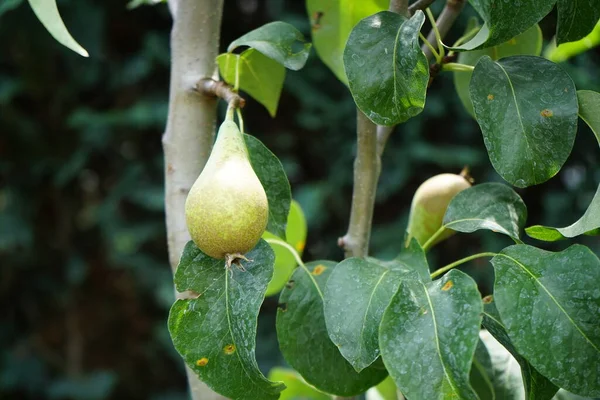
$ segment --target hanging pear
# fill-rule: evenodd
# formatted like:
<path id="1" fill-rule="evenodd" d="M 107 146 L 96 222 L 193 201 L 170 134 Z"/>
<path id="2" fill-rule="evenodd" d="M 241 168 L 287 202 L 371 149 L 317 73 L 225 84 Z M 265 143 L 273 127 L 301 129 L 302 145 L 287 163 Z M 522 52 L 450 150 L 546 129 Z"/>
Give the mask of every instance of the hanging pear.
<path id="1" fill-rule="evenodd" d="M 415 237 L 422 247 L 441 227 L 447 207 L 454 196 L 461 191 L 471 187 L 471 179 L 466 168 L 460 174 L 452 174 L 448 173 L 440 174 L 430 178 L 421 184 L 415 193 L 412 201 L 407 231 L 410 237 Z M 451 230 L 446 230 L 431 243 L 431 245 L 444 240 L 456 233 Z"/>
<path id="2" fill-rule="evenodd" d="M 228 266 L 237 258 L 241 258 L 257 244 L 266 228 L 268 217 L 268 200 L 264 189 L 251 165 L 243 136 L 233 118 L 233 110 L 228 110 L 228 116 L 219 129 L 217 139 L 206 165 L 189 192 L 185 205 L 186 221 L 192 240 L 205 254 L 218 259 L 227 259 Z"/>

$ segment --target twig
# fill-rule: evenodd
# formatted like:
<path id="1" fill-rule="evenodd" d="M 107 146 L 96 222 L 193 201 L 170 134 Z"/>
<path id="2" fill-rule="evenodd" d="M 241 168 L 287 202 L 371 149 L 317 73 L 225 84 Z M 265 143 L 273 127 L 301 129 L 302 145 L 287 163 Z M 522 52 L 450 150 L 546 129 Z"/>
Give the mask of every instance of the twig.
<path id="1" fill-rule="evenodd" d="M 446 4 L 436 21 L 437 30 L 441 39 L 443 39 L 450 29 L 456 20 L 458 16 L 464 7 L 466 0 L 447 0 Z M 436 43 L 436 32 L 433 28 L 427 37 L 427 41 L 430 43 Z M 428 46 L 423 45 L 422 49 L 429 60 L 432 56 L 432 53 Z"/>
<path id="2" fill-rule="evenodd" d="M 245 99 L 240 96 L 230 85 L 223 81 L 217 81 L 210 78 L 204 78 L 197 83 L 194 89 L 198 92 L 204 95 L 217 97 L 223 99 L 231 106 L 238 108 L 243 108 L 245 105 Z"/>
<path id="3" fill-rule="evenodd" d="M 409 17 L 410 15 L 409 11 L 408 0 L 390 0 L 389 6 L 388 10 L 395 13 Z"/>
<path id="4" fill-rule="evenodd" d="M 416 11 L 419 10 L 424 10 L 430 6 L 436 0 L 417 0 L 415 3 L 411 4 L 408 8 L 411 15 Z"/>

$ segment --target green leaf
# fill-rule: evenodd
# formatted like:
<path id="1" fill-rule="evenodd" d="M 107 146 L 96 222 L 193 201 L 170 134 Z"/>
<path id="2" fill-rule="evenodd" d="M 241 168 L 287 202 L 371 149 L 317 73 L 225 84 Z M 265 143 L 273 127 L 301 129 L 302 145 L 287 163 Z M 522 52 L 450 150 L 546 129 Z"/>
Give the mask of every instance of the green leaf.
<path id="1" fill-rule="evenodd" d="M 426 282 L 430 280 L 428 265 L 420 262 L 414 263 L 403 263 L 397 259 L 385 266 L 359 258 L 350 258 L 343 261 L 336 266 L 327 282 L 324 294 L 324 311 L 325 319 L 330 338 L 336 344 L 344 358 L 350 362 L 358 373 L 373 363 L 380 355 L 378 331 L 383 314 L 397 290 L 400 283 L 403 279 L 419 279 Z"/>
<path id="2" fill-rule="evenodd" d="M 600 227 L 600 186 L 599 186 L 592 200 L 590 205 L 581 218 L 571 225 L 563 228 L 557 228 L 537 225 L 526 228 L 527 235 L 535 239 L 552 242 L 585 234 L 595 236 L 600 234 L 598 230 Z"/>
<path id="3" fill-rule="evenodd" d="M 23 1 L 24 0 L 4 0 L 0 5 L 0 17 L 7 12 L 20 6 Z"/>
<path id="4" fill-rule="evenodd" d="M 555 4 L 556 0 L 521 0 L 517 2 L 510 1 L 470 0 L 471 5 L 473 6 L 485 22 L 481 30 L 470 41 L 453 49 L 460 51 L 466 51 L 484 48 L 494 46 L 503 43 L 524 32 L 537 23 L 551 11 Z"/>
<path id="5" fill-rule="evenodd" d="M 278 367 L 273 367 L 268 374 L 268 378 L 273 381 L 281 381 L 286 385 L 286 389 L 281 392 L 280 400 L 331 400 L 330 396 L 321 392 L 310 386 L 298 375 L 296 371 L 290 369 Z"/>
<path id="6" fill-rule="evenodd" d="M 534 55 L 538 56 L 541 54 L 543 39 L 541 30 L 537 24 L 521 34 L 499 45 L 484 49 L 459 53 L 457 62 L 463 64 L 474 66 L 480 58 L 486 55 L 495 60 L 510 56 L 519 55 Z M 473 106 L 470 97 L 469 88 L 472 72 L 454 72 L 454 84 L 458 95 L 467 112 L 474 117 Z"/>
<path id="7" fill-rule="evenodd" d="M 168 1 L 166 0 L 130 0 L 128 4 L 127 5 L 127 9 L 131 10 L 137 8 L 141 6 L 146 5 L 152 6 L 161 3 L 165 3 Z"/>
<path id="8" fill-rule="evenodd" d="M 483 56 L 475 67 L 470 84 L 470 94 L 476 118 L 481 128 L 490 159 L 495 169 L 505 180 L 518 187 L 525 187 L 545 182 L 558 172 L 571 152 L 576 134 L 578 105 L 574 83 L 566 72 L 557 65 L 540 57 L 528 56 L 513 56 L 495 62 L 489 56 Z"/>
<path id="9" fill-rule="evenodd" d="M 296 260 L 291 252 L 282 246 L 272 245 L 276 257 L 273 277 L 266 290 L 266 296 L 270 296 L 280 292 L 288 280 L 297 264 Z M 287 243 L 296 249 L 301 256 L 304 249 L 307 232 L 307 226 L 305 217 L 299 204 L 294 200 L 292 200 L 289 214 L 288 214 L 286 230 Z M 268 231 L 263 234 L 263 239 L 274 239 L 278 237 Z"/>
<path id="10" fill-rule="evenodd" d="M 586 246 L 574 245 L 561 252 L 553 253 L 525 245 L 514 245 L 505 249 L 491 260 L 495 270 L 494 300 L 509 335 L 517 350 L 541 373 L 558 386 L 580 395 L 600 396 L 600 302 L 600 290 L 597 285 L 600 280 L 600 261 Z"/>
<path id="11" fill-rule="evenodd" d="M 492 296 L 487 296 L 484 300 L 484 304 L 483 325 L 494 338 L 511 353 L 520 366 L 521 374 L 525 390 L 525 399 L 530 400 L 549 399 L 557 392 L 558 388 L 542 375 L 517 351 L 508 335 L 508 334 L 494 303 Z"/>
<path id="12" fill-rule="evenodd" d="M 600 93 L 588 90 L 577 90 L 577 95 L 579 106 L 579 116 L 590 128 L 596 137 L 596 138 L 600 145 Z"/>
<path id="13" fill-rule="evenodd" d="M 557 241 L 562 239 L 575 237 L 583 234 L 590 235 L 598 235 L 600 226 L 600 186 L 599 186 L 588 208 L 580 219 L 568 227 L 559 228 L 537 225 L 526 228 L 526 233 L 531 237 L 539 240 L 550 241 Z M 581 90 L 577 92 L 579 107 L 579 117 L 590 127 L 600 145 L 600 93 L 587 90 Z"/>
<path id="14" fill-rule="evenodd" d="M 443 227 L 466 233 L 470 233 L 481 229 L 485 229 L 504 234 L 516 240 L 520 237 L 519 231 L 524 225 L 527 218 L 527 211 L 526 206 L 518 194 L 506 185 L 498 183 L 484 183 L 464 190 L 456 195 L 450 203 L 443 220 Z"/>
<path id="15" fill-rule="evenodd" d="M 267 228 L 268 231 L 285 240 L 286 238 L 286 227 L 291 201 L 291 192 L 290 185 L 282 165 L 278 158 L 259 140 L 253 136 L 245 134 L 244 137 L 249 154 L 251 165 L 266 192 L 269 206 L 269 214 Z"/>
<path id="16" fill-rule="evenodd" d="M 402 280 L 397 293 L 384 314 L 379 333 L 381 352 L 386 367 L 402 393 L 409 399 L 438 399 L 447 398 L 478 399 L 469 383 L 469 371 L 477 343 L 482 311 L 482 302 L 475 282 L 467 275 L 457 270 L 452 270 L 440 279 L 429 283 L 412 280 Z"/>
<path id="17" fill-rule="evenodd" d="M 307 263 L 307 270 L 301 267 L 296 269 L 289 282 L 283 290 L 280 297 L 280 303 L 277 314 L 277 333 L 281 350 L 285 359 L 308 383 L 325 392 L 343 396 L 353 396 L 361 393 L 383 380 L 388 374 L 382 365 L 375 363 L 359 373 L 343 358 L 338 349 L 329 338 L 323 312 L 323 294 L 325 284 L 336 264 L 330 260 Z"/>
<path id="18" fill-rule="evenodd" d="M 343 63 L 343 52 L 352 28 L 362 19 L 383 10 L 388 8 L 389 0 L 368 0 L 354 1 L 350 7 L 345 0 L 306 0 L 307 14 L 311 17 L 312 33 L 312 38 L 317 53 L 322 60 L 332 71 L 340 81 L 347 85 L 347 80 Z"/>
<path id="19" fill-rule="evenodd" d="M 350 90 L 358 107 L 369 119 L 380 125 L 392 126 L 405 121 L 421 112 L 424 108 L 427 86 L 429 79 L 429 65 L 426 57 L 420 48 L 419 33 L 426 16 L 419 10 L 410 20 L 394 12 L 383 11 L 362 20 L 355 26 L 350 35 L 344 51 L 344 64 L 349 83 Z"/>
<path id="20" fill-rule="evenodd" d="M 299 70 L 304 66 L 309 55 L 311 44 L 307 43 L 301 32 L 291 25 L 287 23 L 279 21 L 275 21 L 264 25 L 246 34 L 232 42 L 227 49 L 229 53 L 233 52 L 237 47 L 244 46 L 248 46 L 255 49 L 267 57 L 292 70 Z M 301 46 L 300 51 L 295 46 Z"/>
<path id="21" fill-rule="evenodd" d="M 477 346 L 470 375 L 470 382 L 480 399 L 488 399 L 519 400 L 524 399 L 525 393 L 523 387 L 523 382 L 519 365 L 514 358 L 489 332 L 482 330 L 479 334 L 480 339 Z"/>
<path id="22" fill-rule="evenodd" d="M 232 86 L 237 87 L 236 83 L 239 83 L 239 88 L 247 93 L 264 106 L 273 118 L 276 114 L 278 103 L 281 93 L 285 76 L 285 68 L 277 62 L 265 56 L 256 50 L 251 48 L 246 50 L 240 54 L 225 53 L 218 56 L 216 60 L 219 66 L 219 70 L 221 75 L 226 82 Z"/>
<path id="23" fill-rule="evenodd" d="M 199 295 L 196 299 L 177 300 L 172 306 L 168 323 L 170 333 L 175 347 L 190 368 L 213 390 L 229 398 L 240 400 L 271 399 L 278 399 L 281 392 L 285 387 L 282 383 L 268 381 L 259 370 L 255 358 L 255 345 L 257 318 L 267 285 L 273 273 L 274 254 L 268 244 L 261 240 L 257 246 L 247 254 L 251 262 L 243 262 L 245 272 L 234 266 L 229 270 L 224 267 L 224 260 L 214 259 L 204 254 L 190 241 L 185 248 L 175 275 L 176 289 L 180 292 L 191 290 Z"/>
<path id="24" fill-rule="evenodd" d="M 84 57 L 88 57 L 89 55 L 87 51 L 71 36 L 63 22 L 60 15 L 56 4 L 56 0 L 28 0 L 28 1 L 36 16 L 52 36 L 61 44 Z"/>
<path id="25" fill-rule="evenodd" d="M 551 42 L 544 52 L 545 57 L 554 62 L 563 62 L 579 54 L 589 50 L 600 44 L 600 20 L 594 28 L 591 33 L 590 33 L 582 39 L 574 42 L 569 42 L 561 44 L 557 47 L 555 42 Z"/>
<path id="26" fill-rule="evenodd" d="M 558 12 L 557 31 L 556 40 L 558 44 L 576 41 L 583 38 L 591 32 L 600 18 L 600 3 L 596 0 L 558 0 L 557 5 Z"/>

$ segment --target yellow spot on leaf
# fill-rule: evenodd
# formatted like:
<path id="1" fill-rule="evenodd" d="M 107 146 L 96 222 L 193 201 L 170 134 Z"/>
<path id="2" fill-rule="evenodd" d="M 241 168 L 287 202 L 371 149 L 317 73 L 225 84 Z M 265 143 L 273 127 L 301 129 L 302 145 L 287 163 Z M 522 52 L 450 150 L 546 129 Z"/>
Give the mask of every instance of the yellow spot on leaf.
<path id="1" fill-rule="evenodd" d="M 545 109 L 540 112 L 540 113 L 542 117 L 544 117 L 548 118 L 553 116 L 553 111 L 548 109 Z"/>
<path id="2" fill-rule="evenodd" d="M 489 296 L 485 296 L 482 300 L 484 304 L 490 304 L 493 300 L 493 296 L 491 295 L 487 295 Z"/>
<path id="3" fill-rule="evenodd" d="M 304 250 L 305 246 L 305 241 L 299 241 L 296 245 L 295 247 L 298 252 L 302 252 Z"/>
<path id="4" fill-rule="evenodd" d="M 489 101 L 494 100 L 494 95 L 492 94 L 488 94 L 487 98 Z"/>
<path id="5" fill-rule="evenodd" d="M 514 38 L 510 40 L 509 43 L 510 44 L 512 45 L 516 45 L 517 43 L 516 38 L 515 40 Z"/>
<path id="6" fill-rule="evenodd" d="M 197 359 L 196 365 L 200 367 L 203 367 L 207 365 L 208 363 L 208 358 L 204 357 L 198 360 Z"/>
<path id="7" fill-rule="evenodd" d="M 223 349 L 224 353 L 228 355 L 230 355 L 234 353 L 236 349 L 236 348 L 234 344 L 227 344 Z"/>
<path id="8" fill-rule="evenodd" d="M 313 269 L 312 274 L 317 276 L 322 274 L 326 269 L 326 268 L 328 268 L 323 265 L 319 264 Z"/>
<path id="9" fill-rule="evenodd" d="M 448 280 L 444 285 L 442 288 L 443 291 L 447 291 L 453 287 L 453 282 L 450 280 Z"/>

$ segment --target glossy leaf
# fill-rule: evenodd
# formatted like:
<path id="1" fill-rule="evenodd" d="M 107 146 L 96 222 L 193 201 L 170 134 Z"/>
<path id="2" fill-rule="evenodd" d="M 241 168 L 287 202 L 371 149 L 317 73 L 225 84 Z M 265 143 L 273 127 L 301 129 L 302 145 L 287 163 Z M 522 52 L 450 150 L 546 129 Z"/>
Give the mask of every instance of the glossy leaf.
<path id="1" fill-rule="evenodd" d="M 245 272 L 234 266 L 229 270 L 224 267 L 224 260 L 214 259 L 204 254 L 190 240 L 185 248 L 175 275 L 176 289 L 180 292 L 191 290 L 199 295 L 194 299 L 177 300 L 171 308 L 168 324 L 170 333 L 175 347 L 190 368 L 213 390 L 229 398 L 243 400 L 266 399 L 279 399 L 279 394 L 285 387 L 282 383 L 268 381 L 261 373 L 255 360 L 255 343 L 258 313 L 264 297 L 264 293 L 273 272 L 274 254 L 270 247 L 262 239 L 257 246 L 246 255 L 251 261 L 243 263 Z"/>
<path id="2" fill-rule="evenodd" d="M 267 196 L 269 207 L 269 214 L 267 228 L 268 231 L 285 240 L 286 238 L 286 227 L 291 201 L 291 191 L 289 182 L 283 166 L 277 157 L 259 140 L 253 136 L 249 135 L 244 135 L 245 142 L 248 150 L 251 164 L 253 169 L 265 190 Z"/>
<path id="3" fill-rule="evenodd" d="M 495 60 L 510 56 L 519 55 L 534 55 L 538 56 L 541 54 L 543 39 L 541 30 L 537 24 L 521 34 L 499 45 L 483 49 L 459 53 L 457 62 L 463 64 L 474 66 L 480 58 L 486 55 Z M 463 105 L 469 114 L 474 115 L 473 106 L 470 97 L 469 88 L 472 72 L 454 72 L 454 84 L 458 95 Z"/>
<path id="4" fill-rule="evenodd" d="M 525 399 L 530 400 L 538 400 L 549 399 L 557 392 L 558 388 L 542 375 L 517 351 L 507 333 L 504 325 L 493 301 L 492 296 L 487 296 L 484 300 L 484 304 L 483 325 L 506 350 L 510 352 L 515 359 L 519 364 L 525 391 Z"/>
<path id="5" fill-rule="evenodd" d="M 447 398 L 478 399 L 469 382 L 469 372 L 478 339 L 478 333 L 481 320 L 482 302 L 475 282 L 467 275 L 457 270 L 452 270 L 440 279 L 429 283 L 412 280 L 402 280 L 397 293 L 384 314 L 379 333 L 381 352 L 385 365 L 400 390 L 407 398 L 424 399 L 442 399 Z"/>
<path id="6" fill-rule="evenodd" d="M 554 62 L 564 62 L 570 58 L 587 51 L 599 45 L 600 45 L 600 20 L 591 32 L 586 36 L 584 38 L 577 41 L 564 43 L 557 46 L 555 42 L 551 42 L 546 48 L 544 52 L 545 57 Z"/>
<path id="7" fill-rule="evenodd" d="M 597 285 L 600 280 L 600 261 L 586 246 L 574 245 L 561 252 L 553 253 L 525 245 L 514 245 L 505 249 L 491 260 L 495 270 L 494 299 L 509 336 L 518 351 L 541 373 L 556 385 L 578 394 L 589 396 L 600 396 L 600 300 L 600 290 Z"/>
<path id="8" fill-rule="evenodd" d="M 271 116 L 275 116 L 285 77 L 285 67 L 254 49 L 250 48 L 239 54 L 225 53 L 218 56 L 217 61 L 222 78 L 229 84 L 236 87 L 236 82 L 239 83 L 239 88 L 247 93 L 264 106 L 269 112 Z"/>
<path id="9" fill-rule="evenodd" d="M 600 93 L 588 90 L 578 90 L 577 94 L 579 106 L 579 116 L 591 129 L 600 145 Z"/>
<path id="10" fill-rule="evenodd" d="M 268 378 L 273 381 L 281 381 L 286 385 L 286 389 L 281 392 L 280 400 L 331 400 L 331 396 L 320 392 L 311 386 L 307 384 L 297 372 L 286 368 L 276 367 L 271 369 L 268 375 Z"/>
<path id="11" fill-rule="evenodd" d="M 352 28 L 362 19 L 383 10 L 387 10 L 390 0 L 368 0 L 354 1 L 350 8 L 345 0 L 306 0 L 307 12 L 311 19 L 312 33 L 312 38 L 317 53 L 322 60 L 332 71 L 340 81 L 347 85 L 347 80 L 343 62 L 343 52 Z"/>
<path id="12" fill-rule="evenodd" d="M 512 355 L 486 330 L 482 330 L 479 334 L 480 339 L 476 349 L 470 376 L 470 382 L 480 399 L 489 399 L 520 400 L 524 399 L 525 394 L 519 365 Z"/>
<path id="13" fill-rule="evenodd" d="M 585 234 L 590 235 L 596 235 L 600 234 L 600 186 L 599 186 L 592 200 L 590 205 L 581 218 L 571 225 L 563 228 L 558 228 L 539 225 L 531 226 L 526 229 L 526 233 L 531 237 L 539 240 L 550 241 L 556 241 Z M 600 93 L 587 90 L 581 90 L 577 92 L 579 104 L 579 117 L 586 122 L 600 144 Z"/>
<path id="14" fill-rule="evenodd" d="M 377 362 L 359 373 L 343 358 L 338 349 L 328 336 L 323 310 L 323 292 L 327 281 L 336 263 L 331 261 L 318 261 L 306 264 L 308 271 L 301 267 L 296 269 L 289 282 L 281 293 L 276 325 L 280 348 L 285 359 L 308 383 L 325 392 L 342 396 L 353 396 L 363 392 L 383 380 L 387 375 L 385 368 Z"/>
<path id="15" fill-rule="evenodd" d="M 590 205 L 581 218 L 571 225 L 563 228 L 556 228 L 537 225 L 526 228 L 527 235 L 538 240 L 549 241 L 556 241 L 574 237 L 585 234 L 590 235 L 599 235 L 600 221 L 600 185 L 594 196 Z"/>
<path id="16" fill-rule="evenodd" d="M 471 40 L 453 49 L 461 51 L 473 50 L 497 45 L 503 43 L 524 32 L 537 23 L 551 11 L 555 4 L 556 0 L 521 0 L 517 2 L 509 1 L 469 0 L 471 4 L 477 11 L 485 23 L 480 31 Z"/>
<path id="17" fill-rule="evenodd" d="M 558 44 L 576 41 L 583 38 L 591 32 L 600 18 L 600 3 L 596 0 L 558 0 L 557 5 L 558 12 L 557 31 L 556 40 Z"/>
<path id="18" fill-rule="evenodd" d="M 358 258 L 350 258 L 343 261 L 336 266 L 327 282 L 324 294 L 324 314 L 329 336 L 339 349 L 341 353 L 352 365 L 358 373 L 373 363 L 380 356 L 378 332 L 379 326 L 384 312 L 396 292 L 401 281 L 405 279 L 420 279 L 426 282 L 430 280 L 428 265 L 419 261 L 415 263 L 405 263 L 397 259 L 386 266 Z"/>
<path id="19" fill-rule="evenodd" d="M 481 229 L 485 229 L 504 234 L 518 240 L 520 230 L 524 225 L 527 218 L 527 210 L 523 201 L 517 193 L 506 185 L 497 183 L 484 183 L 467 189 L 457 194 L 450 203 L 443 220 L 444 227 L 461 232 L 470 233 Z"/>
<path id="20" fill-rule="evenodd" d="M 475 67 L 470 84 L 470 94 L 476 118 L 481 128 L 490 160 L 495 169 L 505 180 L 518 187 L 526 187 L 544 182 L 554 176 L 560 169 L 571 152 L 576 134 L 578 105 L 574 83 L 566 72 L 557 65 L 540 57 L 526 56 L 513 56 L 495 62 L 489 56 L 483 56 Z"/>
<path id="21" fill-rule="evenodd" d="M 39 20 L 53 37 L 61 44 L 84 57 L 89 57 L 88 53 L 69 33 L 60 15 L 57 7 L 56 0 L 27 0 Z"/>
<path id="22" fill-rule="evenodd" d="M 344 51 L 344 64 L 349 83 L 350 90 L 358 107 L 369 119 L 380 125 L 391 126 L 405 121 L 421 112 L 424 108 L 427 86 L 429 79 L 429 67 L 427 59 L 420 48 L 419 33 L 425 18 L 423 12 L 417 11 L 410 20 L 394 12 L 383 11 L 362 20 L 355 26 L 350 35 Z"/>
<path id="23" fill-rule="evenodd" d="M 288 280 L 297 264 L 293 254 L 287 249 L 281 246 L 275 245 L 271 245 L 274 251 L 276 256 L 275 260 L 274 275 L 266 291 L 266 296 L 270 296 L 280 292 Z M 292 200 L 289 214 L 288 214 L 286 230 L 286 241 L 301 255 L 304 249 L 307 232 L 306 220 L 302 211 L 299 205 L 296 201 Z M 278 237 L 268 231 L 263 234 L 263 239 L 274 239 Z"/>
<path id="24" fill-rule="evenodd" d="M 267 57 L 292 70 L 299 70 L 304 66 L 309 55 L 311 44 L 306 42 L 301 32 L 291 25 L 287 23 L 279 21 L 275 21 L 264 25 L 246 34 L 232 42 L 227 49 L 229 53 L 233 52 L 237 47 L 244 46 L 248 46 L 255 49 Z M 296 46 L 301 46 L 301 49 L 296 49 Z"/>

